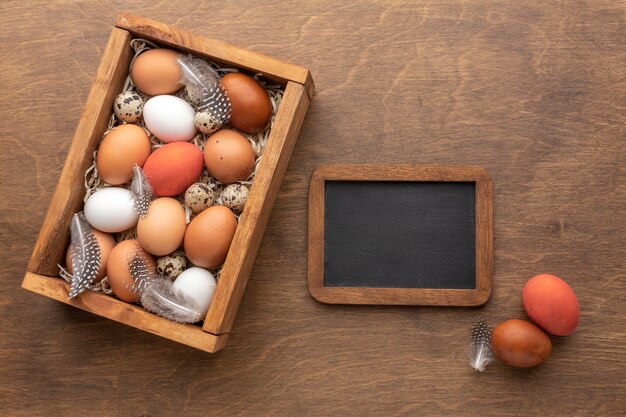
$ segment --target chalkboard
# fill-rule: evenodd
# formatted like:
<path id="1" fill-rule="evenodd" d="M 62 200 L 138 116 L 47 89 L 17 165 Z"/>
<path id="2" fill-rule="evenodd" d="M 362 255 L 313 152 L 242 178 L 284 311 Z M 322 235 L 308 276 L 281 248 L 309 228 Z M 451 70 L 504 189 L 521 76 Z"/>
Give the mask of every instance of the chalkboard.
<path id="1" fill-rule="evenodd" d="M 392 165 L 342 165 L 319 167 L 312 176 L 309 200 L 309 288 L 314 298 L 327 303 L 452 305 L 481 305 L 490 295 L 492 255 L 491 180 L 487 172 L 479 167 Z"/>

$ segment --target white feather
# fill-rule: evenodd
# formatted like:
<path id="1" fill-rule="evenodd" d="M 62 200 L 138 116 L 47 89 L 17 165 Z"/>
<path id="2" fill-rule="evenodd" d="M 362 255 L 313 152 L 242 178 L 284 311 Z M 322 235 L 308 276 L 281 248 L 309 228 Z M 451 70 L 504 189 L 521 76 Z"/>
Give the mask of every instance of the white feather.
<path id="1" fill-rule="evenodd" d="M 196 301 L 176 292 L 172 290 L 172 280 L 165 278 L 157 278 L 148 283 L 141 296 L 141 303 L 145 309 L 170 320 L 182 323 L 194 323 L 203 319 L 203 312 L 201 307 L 197 305 Z"/>
<path id="2" fill-rule="evenodd" d="M 133 177 L 130 189 L 134 198 L 134 210 L 143 218 L 148 212 L 148 211 L 152 196 L 152 188 L 150 184 L 147 180 L 141 167 L 135 165 L 133 169 Z"/>
<path id="3" fill-rule="evenodd" d="M 195 105 L 199 104 L 205 94 L 216 86 L 218 82 L 219 76 L 216 70 L 211 67 L 207 62 L 201 59 L 195 58 L 190 55 L 180 55 L 177 62 L 181 69 L 182 75 L 182 82 L 190 99 Z"/>

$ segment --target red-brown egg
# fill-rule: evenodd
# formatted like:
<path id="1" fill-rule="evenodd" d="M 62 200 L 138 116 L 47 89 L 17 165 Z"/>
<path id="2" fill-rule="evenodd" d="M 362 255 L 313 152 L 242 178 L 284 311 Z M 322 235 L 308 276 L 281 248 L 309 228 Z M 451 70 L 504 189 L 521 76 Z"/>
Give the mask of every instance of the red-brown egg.
<path id="1" fill-rule="evenodd" d="M 132 289 L 134 281 L 129 269 L 129 263 L 132 259 L 134 255 L 139 255 L 143 259 L 148 270 L 152 274 L 156 274 L 156 266 L 153 257 L 145 251 L 136 240 L 124 240 L 116 245 L 111 252 L 107 261 L 107 273 L 108 281 L 114 294 L 123 301 L 134 302 L 138 302 L 138 296 Z"/>
<path id="2" fill-rule="evenodd" d="M 143 166 L 144 174 L 151 185 L 156 196 L 162 197 L 167 196 L 171 197 L 182 193 L 192 184 L 196 182 L 202 173 L 203 165 L 203 156 L 202 152 L 198 147 L 191 143 L 185 142 L 174 142 L 162 146 L 154 151 L 148 158 Z"/>
<path id="3" fill-rule="evenodd" d="M 515 319 L 508 320 L 498 325 L 493 331 L 491 345 L 494 352 L 497 358 L 506 364 L 515 367 L 526 368 L 538 365 L 548 358 L 552 349 L 552 345 L 548 336 L 540 329 L 528 321 Z"/>
<path id="4" fill-rule="evenodd" d="M 151 148 L 150 142 L 147 134 L 141 127 L 131 124 L 123 124 L 110 131 L 103 139 L 99 147 L 96 159 L 96 165 L 100 178 L 107 183 L 111 185 L 120 185 L 125 183 L 132 179 L 134 165 L 142 166 L 150 154 Z"/>
<path id="5" fill-rule="evenodd" d="M 579 305 L 575 294 L 571 287 L 561 279 L 553 275 L 547 274 L 540 274 L 530 279 L 526 284 L 523 290 L 523 304 L 526 312 L 533 322 L 546 331 L 551 334 L 559 336 L 567 336 L 574 332 L 579 322 Z"/>
<path id="6" fill-rule="evenodd" d="M 182 87 L 182 73 L 180 67 L 177 63 L 178 53 L 170 49 L 158 48 L 149 50 L 140 54 L 134 62 L 131 68 L 131 77 L 134 84 L 140 91 L 150 96 L 174 93 Z"/>
<path id="7" fill-rule="evenodd" d="M 218 266 L 224 262 L 228 253 L 233 238 L 237 227 L 237 221 L 235 216 L 231 210 L 223 206 L 213 206 L 206 209 L 194 218 L 188 226 L 184 238 L 184 248 L 186 256 L 194 265 L 205 268 L 213 268 Z"/>
<path id="8" fill-rule="evenodd" d="M 242 135 L 234 130 L 226 129 L 222 129 L 209 137 L 205 145 L 204 154 L 204 160 L 209 174 L 223 183 L 228 184 L 247 179 L 253 171 L 255 162 L 255 153 L 247 139 Z"/>
<path id="9" fill-rule="evenodd" d="M 262 130 L 270 123 L 273 110 L 271 101 L 267 92 L 263 86 L 253 78 L 247 75 L 240 73 L 229 73 L 222 77 L 220 82 L 228 97 L 231 104 L 231 110 L 230 125 L 237 129 L 249 133 L 255 133 Z"/>
<path id="10" fill-rule="evenodd" d="M 109 255 L 115 245 L 115 241 L 112 235 L 95 229 L 92 229 L 100 248 L 100 259 L 101 261 L 99 270 L 95 280 L 96 283 L 102 280 L 106 275 L 107 270 L 106 266 Z M 71 245 L 66 252 L 66 265 L 69 273 L 73 274 L 73 266 L 71 256 Z"/>

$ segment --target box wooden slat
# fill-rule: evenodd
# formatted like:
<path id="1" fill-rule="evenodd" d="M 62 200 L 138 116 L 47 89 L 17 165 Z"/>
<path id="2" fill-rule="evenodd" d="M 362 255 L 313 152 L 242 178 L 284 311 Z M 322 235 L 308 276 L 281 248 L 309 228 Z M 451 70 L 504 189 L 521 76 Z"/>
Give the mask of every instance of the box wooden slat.
<path id="1" fill-rule="evenodd" d="M 215 335 L 203 331 L 200 326 L 184 324 L 180 324 L 152 314 L 137 305 L 123 302 L 111 296 L 88 290 L 75 299 L 69 300 L 67 296 L 69 288 L 69 284 L 61 278 L 47 277 L 27 272 L 22 284 L 24 288 L 64 303 L 90 312 L 167 338 L 208 352 L 214 352 L 221 349 L 226 343 L 229 334 Z"/>
<path id="2" fill-rule="evenodd" d="M 263 169 L 258 171 L 254 180 L 231 247 L 220 276 L 220 283 L 214 296 L 222 301 L 218 303 L 212 303 L 203 327 L 207 331 L 216 334 L 221 334 L 230 331 L 250 272 L 254 262 L 254 256 L 257 252 L 289 160 L 309 104 L 309 100 L 304 87 L 290 81 L 286 88 L 262 158 Z"/>
<path id="3" fill-rule="evenodd" d="M 222 65 L 238 67 L 256 73 L 262 73 L 264 77 L 283 85 L 290 81 L 304 85 L 310 98 L 313 96 L 314 84 L 311 75 L 308 69 L 255 52 L 236 47 L 226 42 L 197 35 L 156 21 L 135 16 L 128 13 L 122 13 L 117 16 L 116 26 L 127 30 L 137 36 L 151 40 L 161 44 L 188 51 L 203 56 L 209 57 L 215 62 Z"/>
<path id="4" fill-rule="evenodd" d="M 223 348 L 230 332 L 272 208 L 308 107 L 314 85 L 309 71 L 304 68 L 197 35 L 154 21 L 123 13 L 117 19 L 117 27 L 112 30 L 57 186 L 34 249 L 21 287 L 76 307 L 208 352 L 214 352 Z M 82 209 L 84 190 L 83 180 L 85 171 L 92 162 L 93 155 L 107 126 L 115 97 L 121 92 L 133 54 L 129 41 L 136 36 L 150 39 L 169 47 L 201 56 L 218 63 L 245 69 L 284 86 L 285 90 L 266 146 L 228 255 L 213 299 L 203 326 L 179 324 L 149 313 L 139 306 L 124 302 L 114 297 L 90 291 L 83 293 L 75 300 L 67 299 L 68 283 L 58 277 L 59 270 L 57 264 L 63 264 L 69 236 L 69 223 L 73 214 Z"/>
<path id="5" fill-rule="evenodd" d="M 72 215 L 80 209 L 85 192 L 83 183 L 85 171 L 92 162 L 92 155 L 102 137 L 111 116 L 113 101 L 122 89 L 128 74 L 128 69 L 133 53 L 130 46 L 131 34 L 124 30 L 114 28 L 105 47 L 94 81 L 74 136 L 62 171 L 28 265 L 27 270 L 36 274 L 52 276 L 58 275 L 59 269 L 57 265 L 64 256 L 69 236 L 69 225 Z"/>

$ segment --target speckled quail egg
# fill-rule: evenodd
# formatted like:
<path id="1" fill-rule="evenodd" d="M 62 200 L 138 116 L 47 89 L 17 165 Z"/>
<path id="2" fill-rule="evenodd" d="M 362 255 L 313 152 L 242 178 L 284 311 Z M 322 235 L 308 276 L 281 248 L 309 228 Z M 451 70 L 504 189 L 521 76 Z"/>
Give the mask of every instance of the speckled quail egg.
<path id="1" fill-rule="evenodd" d="M 219 130 L 222 126 L 220 119 L 215 117 L 211 112 L 201 111 L 196 113 L 194 121 L 196 128 L 200 131 L 206 134 L 211 134 Z"/>
<path id="2" fill-rule="evenodd" d="M 249 191 L 247 187 L 241 184 L 235 183 L 236 184 L 231 184 L 224 188 L 221 195 L 222 203 L 225 206 L 236 212 L 241 212 L 243 209 L 249 193 Z"/>
<path id="3" fill-rule="evenodd" d="M 180 251 L 173 252 L 174 253 L 157 258 L 156 265 L 158 274 L 167 277 L 171 279 L 175 279 L 179 275 L 185 270 L 187 265 L 187 261 L 184 253 Z"/>
<path id="4" fill-rule="evenodd" d="M 198 214 L 205 209 L 213 205 L 215 193 L 216 184 L 212 183 L 211 184 L 201 183 L 195 183 L 188 187 L 185 193 L 185 206 L 189 207 L 193 212 L 194 214 Z"/>
<path id="5" fill-rule="evenodd" d="M 117 96 L 114 102 L 114 113 L 119 120 L 129 123 L 132 123 L 136 121 L 141 117 L 143 109 L 143 101 L 138 93 L 131 91 L 126 91 Z"/>

